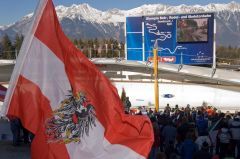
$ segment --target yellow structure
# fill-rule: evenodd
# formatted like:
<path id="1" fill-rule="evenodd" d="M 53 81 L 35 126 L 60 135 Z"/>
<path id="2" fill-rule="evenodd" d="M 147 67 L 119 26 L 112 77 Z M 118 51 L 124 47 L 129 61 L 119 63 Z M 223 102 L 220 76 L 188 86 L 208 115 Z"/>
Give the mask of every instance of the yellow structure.
<path id="1" fill-rule="evenodd" d="M 154 55 L 154 83 L 155 99 L 155 106 L 157 113 L 159 110 L 159 94 L 158 79 L 158 51 L 157 40 L 154 45 L 153 53 Z"/>

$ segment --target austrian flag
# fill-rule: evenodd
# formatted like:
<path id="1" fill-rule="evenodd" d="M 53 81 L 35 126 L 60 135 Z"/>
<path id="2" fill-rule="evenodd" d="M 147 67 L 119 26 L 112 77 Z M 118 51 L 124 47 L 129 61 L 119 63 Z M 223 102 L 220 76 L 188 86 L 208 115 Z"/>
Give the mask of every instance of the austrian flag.
<path id="1" fill-rule="evenodd" d="M 23 126 L 35 134 L 33 142 L 31 146 L 31 158 L 34 159 L 136 159 L 143 159 L 147 158 L 153 142 L 153 134 L 151 122 L 148 118 L 141 116 L 135 116 L 125 115 L 122 108 L 122 103 L 117 93 L 116 89 L 111 83 L 88 59 L 82 52 L 78 50 L 64 34 L 59 23 L 54 6 L 51 0 L 41 0 L 34 15 L 31 28 L 25 38 L 16 64 L 10 82 L 5 99 L 3 109 L 3 113 L 7 116 L 17 116 L 22 122 Z"/>

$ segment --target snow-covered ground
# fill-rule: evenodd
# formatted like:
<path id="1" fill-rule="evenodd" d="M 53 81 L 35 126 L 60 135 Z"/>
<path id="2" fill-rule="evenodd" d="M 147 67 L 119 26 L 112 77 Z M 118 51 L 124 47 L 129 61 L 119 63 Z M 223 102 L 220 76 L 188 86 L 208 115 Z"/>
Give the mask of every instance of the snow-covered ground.
<path id="1" fill-rule="evenodd" d="M 172 108 L 177 104 L 181 107 L 186 107 L 189 103 L 192 107 L 201 106 L 205 102 L 212 106 L 224 111 L 230 111 L 234 112 L 235 110 L 239 110 L 240 105 L 239 107 L 240 92 L 233 91 L 216 88 L 205 85 L 188 84 L 178 83 L 159 83 L 159 102 L 160 108 L 164 108 L 168 102 Z M 132 106 L 154 106 L 154 83 L 144 83 L 122 82 L 118 82 L 114 84 L 117 88 L 120 95 L 123 87 L 125 90 L 127 95 L 132 103 Z"/>
<path id="2" fill-rule="evenodd" d="M 15 60 L 4 60 L 0 59 L 0 64 L 14 64 L 15 62 Z"/>
<path id="3" fill-rule="evenodd" d="M 229 111 L 234 112 L 235 110 L 239 110 L 240 106 L 239 107 L 240 92 L 233 91 L 210 87 L 206 85 L 185 84 L 177 83 L 159 83 L 159 98 L 160 108 L 164 108 L 168 102 L 172 108 L 177 104 L 181 107 L 186 107 L 187 104 L 190 104 L 192 107 L 201 106 L 203 102 L 207 103 L 211 106 L 213 106 L 223 111 Z M 122 88 L 125 88 L 126 94 L 129 98 L 133 106 L 154 106 L 154 83 L 149 83 L 117 82 L 113 83 L 118 90 L 119 96 L 121 96 Z M 0 101 L 0 110 L 3 103 Z"/>

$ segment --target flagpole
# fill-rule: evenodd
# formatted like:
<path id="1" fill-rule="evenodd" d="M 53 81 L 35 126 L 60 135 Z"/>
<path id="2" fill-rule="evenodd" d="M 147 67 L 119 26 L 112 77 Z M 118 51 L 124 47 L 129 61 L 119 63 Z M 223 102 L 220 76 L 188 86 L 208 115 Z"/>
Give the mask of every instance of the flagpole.
<path id="1" fill-rule="evenodd" d="M 37 28 L 35 27 L 39 22 L 44 9 L 47 4 L 48 0 L 39 0 L 37 7 L 34 12 L 34 14 L 29 28 L 32 28 L 30 29 L 29 29 L 24 39 L 21 47 L 18 54 L 18 63 L 16 59 L 16 61 L 11 77 L 7 91 L 4 101 L 2 109 L 0 112 L 0 115 L 2 112 L 5 116 L 9 108 L 10 102 L 12 98 L 13 94 L 13 90 L 15 90 L 19 76 L 24 64 L 24 62 L 26 58 L 32 43 L 34 35 L 33 37 L 32 34 L 34 34 Z"/>
<path id="2" fill-rule="evenodd" d="M 159 109 L 159 94 L 158 79 L 158 52 L 157 39 L 156 42 L 155 42 L 153 51 L 154 57 L 154 84 L 155 100 L 155 108 L 158 113 Z"/>

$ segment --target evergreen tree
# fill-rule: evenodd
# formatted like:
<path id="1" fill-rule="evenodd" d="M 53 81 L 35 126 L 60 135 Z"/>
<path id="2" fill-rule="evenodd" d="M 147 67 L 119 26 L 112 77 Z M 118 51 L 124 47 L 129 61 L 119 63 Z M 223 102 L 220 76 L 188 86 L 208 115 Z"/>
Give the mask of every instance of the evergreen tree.
<path id="1" fill-rule="evenodd" d="M 120 45 L 120 50 L 121 52 L 120 53 L 121 57 L 125 57 L 125 46 L 123 42 L 121 42 Z"/>
<path id="2" fill-rule="evenodd" d="M 87 39 L 87 50 L 88 48 L 87 54 L 89 58 L 91 56 L 92 59 L 93 55 L 93 40 L 89 39 L 88 41 Z"/>
<path id="3" fill-rule="evenodd" d="M 93 41 L 93 53 L 94 57 L 99 57 L 97 53 L 97 50 L 99 46 L 99 43 L 97 38 L 96 37 Z"/>
<path id="4" fill-rule="evenodd" d="M 16 34 L 14 44 L 14 48 L 16 52 L 17 50 L 17 56 L 19 52 L 24 38 L 22 35 Z"/>
<path id="5" fill-rule="evenodd" d="M 11 42 L 8 36 L 9 35 L 4 35 L 3 39 L 2 40 L 3 54 L 3 58 L 8 59 L 13 59 L 15 56 L 15 52 Z"/>
<path id="6" fill-rule="evenodd" d="M 0 58 L 3 58 L 3 47 L 1 41 L 0 44 Z"/>
<path id="7" fill-rule="evenodd" d="M 82 39 L 78 39 L 78 44 L 81 50 L 84 48 L 84 44 L 85 45 L 83 40 Z"/>
<path id="8" fill-rule="evenodd" d="M 107 39 L 103 39 L 102 41 L 103 45 L 104 52 L 103 50 L 102 54 L 104 57 L 108 57 L 109 47 L 109 45 Z"/>
<path id="9" fill-rule="evenodd" d="M 239 64 L 240 62 L 239 57 L 240 59 L 240 49 L 236 47 L 228 46 L 229 47 L 219 46 L 216 51 L 217 61 L 219 63 L 237 64 Z"/>
<path id="10" fill-rule="evenodd" d="M 111 39 L 107 40 L 108 46 L 108 48 L 107 57 L 111 58 L 109 57 L 113 57 L 114 49 L 114 42 L 113 38 L 109 38 Z"/>
<path id="11" fill-rule="evenodd" d="M 114 49 L 113 53 L 113 57 L 118 57 L 118 52 L 119 54 L 118 50 L 119 52 L 119 47 L 118 46 L 119 42 L 115 39 L 113 41 L 113 49 Z"/>
<path id="12" fill-rule="evenodd" d="M 74 39 L 73 42 L 74 45 L 79 48 L 79 44 L 77 39 Z"/>

